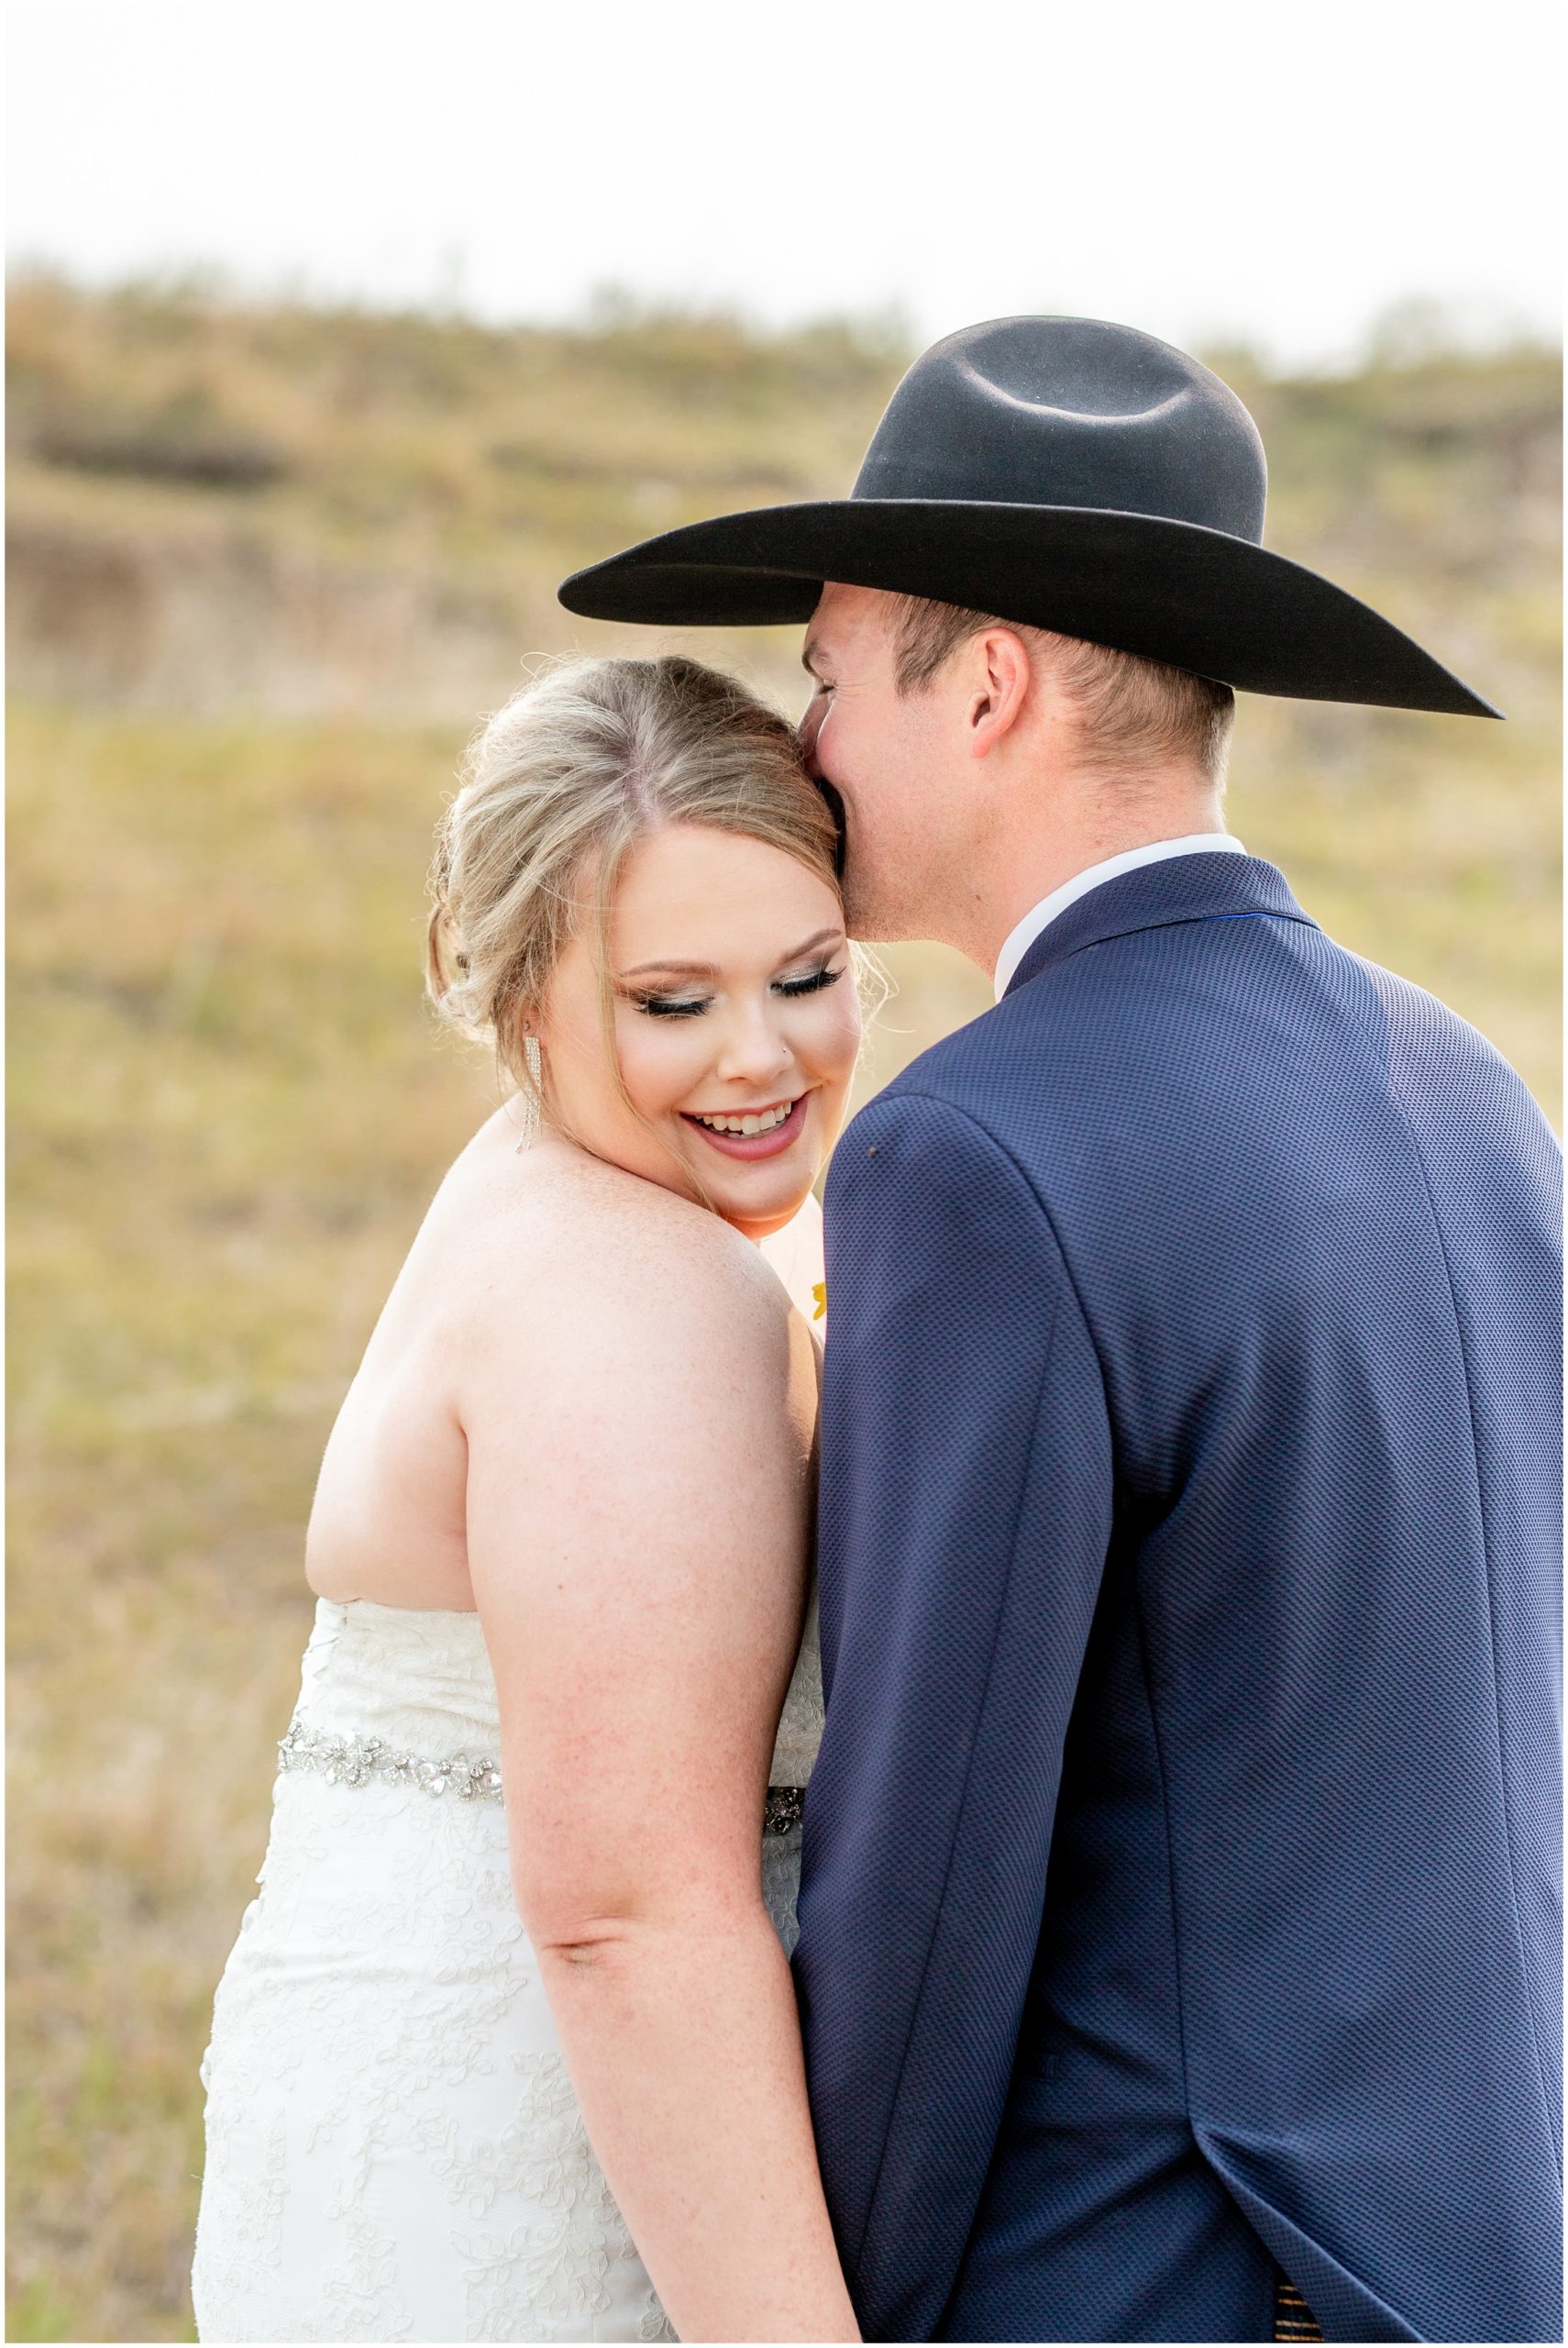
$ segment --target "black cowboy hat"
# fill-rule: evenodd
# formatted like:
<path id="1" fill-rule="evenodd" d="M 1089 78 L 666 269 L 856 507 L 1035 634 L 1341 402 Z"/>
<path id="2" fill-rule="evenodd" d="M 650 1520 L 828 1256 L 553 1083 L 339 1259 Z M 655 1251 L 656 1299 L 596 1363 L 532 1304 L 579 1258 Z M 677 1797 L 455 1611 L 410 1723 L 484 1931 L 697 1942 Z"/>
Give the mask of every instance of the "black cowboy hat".
<path id="1" fill-rule="evenodd" d="M 1251 415 L 1220 379 L 1179 350 L 1128 327 L 1072 317 L 1024 316 L 976 325 L 938 342 L 913 364 L 893 394 L 848 499 L 745 511 L 671 530 L 569 576 L 558 592 L 569 611 L 600 619 L 686 626 L 804 623 L 828 580 L 918 595 L 1096 642 L 1257 692 L 1496 717 L 1501 714 L 1374 610 L 1315 573 L 1261 546 L 1267 466 Z"/>

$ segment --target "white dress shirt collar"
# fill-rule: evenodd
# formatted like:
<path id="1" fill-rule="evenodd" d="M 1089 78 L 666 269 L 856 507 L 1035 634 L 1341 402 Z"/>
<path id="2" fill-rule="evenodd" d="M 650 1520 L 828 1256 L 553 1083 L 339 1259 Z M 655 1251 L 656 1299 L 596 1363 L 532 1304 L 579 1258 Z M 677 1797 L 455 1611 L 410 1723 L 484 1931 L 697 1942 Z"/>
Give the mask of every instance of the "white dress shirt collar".
<path id="1" fill-rule="evenodd" d="M 1231 835 L 1213 833 L 1190 836 L 1143 845 L 1101 861 L 1069 879 L 1035 905 L 1011 930 L 1000 948 L 995 973 L 997 1000 L 1000 1001 L 1030 947 L 1056 917 L 1079 898 L 1108 880 L 1147 865 L 1183 855 L 1216 852 L 1246 854 L 1242 843 Z"/>

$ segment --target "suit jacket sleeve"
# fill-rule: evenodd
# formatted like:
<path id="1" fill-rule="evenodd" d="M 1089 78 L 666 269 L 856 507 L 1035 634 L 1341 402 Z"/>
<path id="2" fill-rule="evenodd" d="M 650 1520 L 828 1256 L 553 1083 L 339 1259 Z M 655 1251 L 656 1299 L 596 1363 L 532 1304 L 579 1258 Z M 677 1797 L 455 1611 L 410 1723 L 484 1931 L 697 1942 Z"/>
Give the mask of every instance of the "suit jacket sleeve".
<path id="1" fill-rule="evenodd" d="M 826 2195 L 867 2339 L 931 2339 L 954 2286 L 998 2133 L 1039 1932 L 1062 1749 L 1110 1531 L 1112 1456 L 1100 1368 L 1046 1213 L 1015 1160 L 966 1113 L 927 1094 L 884 1094 L 856 1120 L 836 1154 L 827 1196 L 827 1341 L 819 1540 L 826 1731 L 807 1802 L 797 1972 L 812 2102 Z"/>

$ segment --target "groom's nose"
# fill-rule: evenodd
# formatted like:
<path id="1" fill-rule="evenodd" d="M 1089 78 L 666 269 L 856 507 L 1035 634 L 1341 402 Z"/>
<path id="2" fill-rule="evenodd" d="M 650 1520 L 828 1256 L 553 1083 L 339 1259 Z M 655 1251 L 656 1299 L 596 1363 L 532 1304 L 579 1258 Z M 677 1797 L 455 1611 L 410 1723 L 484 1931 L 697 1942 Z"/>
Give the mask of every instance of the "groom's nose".
<path id="1" fill-rule="evenodd" d="M 807 771 L 813 781 L 821 782 L 822 776 L 817 756 L 817 745 L 826 710 L 825 696 L 813 694 L 803 713 L 797 728 L 797 736 Z"/>

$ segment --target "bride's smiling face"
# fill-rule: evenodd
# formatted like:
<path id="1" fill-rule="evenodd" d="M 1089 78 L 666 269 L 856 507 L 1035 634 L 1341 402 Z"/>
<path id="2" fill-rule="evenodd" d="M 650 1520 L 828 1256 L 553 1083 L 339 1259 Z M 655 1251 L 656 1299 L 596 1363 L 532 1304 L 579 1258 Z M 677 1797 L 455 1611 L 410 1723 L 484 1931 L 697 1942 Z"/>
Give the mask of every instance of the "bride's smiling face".
<path id="1" fill-rule="evenodd" d="M 538 1024 L 548 1110 L 570 1136 L 597 1156 L 712 1207 L 752 1239 L 783 1226 L 802 1203 L 842 1123 L 859 1042 L 859 1010 L 840 902 L 833 887 L 791 856 L 756 838 L 684 822 L 649 834 L 627 855 L 609 917 L 608 957 L 615 1052 L 630 1110 L 607 1059 L 599 972 L 591 942 L 575 936 L 560 956 Z"/>

